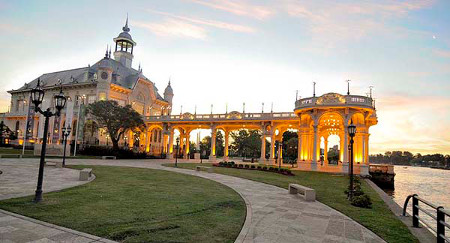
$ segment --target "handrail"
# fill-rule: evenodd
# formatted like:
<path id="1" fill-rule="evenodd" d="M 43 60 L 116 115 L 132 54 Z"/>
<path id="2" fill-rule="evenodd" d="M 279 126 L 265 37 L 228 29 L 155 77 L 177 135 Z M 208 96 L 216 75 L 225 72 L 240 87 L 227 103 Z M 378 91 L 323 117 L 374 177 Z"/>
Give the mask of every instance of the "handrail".
<path id="1" fill-rule="evenodd" d="M 412 208 L 413 216 L 412 214 L 413 227 L 419 227 L 419 220 L 425 225 L 429 227 L 432 231 L 436 233 L 437 243 L 441 243 L 450 242 L 450 238 L 446 237 L 445 234 L 446 228 L 450 229 L 450 225 L 444 221 L 446 217 L 450 217 L 450 211 L 445 210 L 443 206 L 438 206 L 420 197 L 416 194 L 412 194 L 406 197 L 403 209 L 403 216 L 406 216 L 406 211 L 408 204 L 409 200 L 412 198 L 413 203 Z M 437 224 L 436 230 L 432 228 L 430 224 L 426 222 L 419 217 L 419 210 L 426 214 L 436 221 L 436 226 Z M 423 208 L 419 206 L 419 202 L 423 203 L 428 206 L 436 210 L 436 216 L 432 215 L 431 213 L 427 211 Z"/>

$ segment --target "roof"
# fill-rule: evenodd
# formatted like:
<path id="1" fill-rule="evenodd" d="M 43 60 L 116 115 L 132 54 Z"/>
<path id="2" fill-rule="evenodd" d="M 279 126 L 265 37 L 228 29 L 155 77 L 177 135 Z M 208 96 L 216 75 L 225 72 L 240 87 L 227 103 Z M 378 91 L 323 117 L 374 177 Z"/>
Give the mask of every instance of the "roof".
<path id="1" fill-rule="evenodd" d="M 104 57 L 92 66 L 91 66 L 43 74 L 29 83 L 16 90 L 9 91 L 8 93 L 24 91 L 28 89 L 36 87 L 38 78 L 41 80 L 41 86 L 46 87 L 57 86 L 61 84 L 64 85 L 94 83 L 98 82 L 94 78 L 94 73 L 97 73 L 99 68 L 109 68 L 113 71 L 111 83 L 133 90 L 135 87 L 139 78 L 147 81 L 153 85 L 153 89 L 157 98 L 162 101 L 166 101 L 158 94 L 158 90 L 153 82 L 143 75 L 141 71 L 126 67 L 121 63 L 113 59 Z"/>

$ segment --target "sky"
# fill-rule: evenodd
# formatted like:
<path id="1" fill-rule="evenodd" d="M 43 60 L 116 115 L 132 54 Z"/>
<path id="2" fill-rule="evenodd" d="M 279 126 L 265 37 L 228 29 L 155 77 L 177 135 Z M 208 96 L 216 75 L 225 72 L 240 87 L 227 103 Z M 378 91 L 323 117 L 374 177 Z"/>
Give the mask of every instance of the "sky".
<path id="1" fill-rule="evenodd" d="M 224 113 L 228 103 L 228 111 L 242 111 L 244 101 L 246 112 L 261 112 L 263 102 L 267 113 L 272 103 L 274 111 L 293 111 L 296 92 L 302 97 L 312 97 L 312 81 L 316 82 L 316 94 L 321 95 L 329 92 L 346 93 L 346 80 L 351 79 L 351 94 L 366 95 L 372 85 L 379 123 L 370 129 L 370 153 L 382 153 L 393 150 L 406 150 L 416 153 L 450 153 L 450 2 L 445 0 L 373 1 L 349 0 L 336 1 L 268 0 L 208 0 L 86 1 L 0 1 L 0 74 L 0 112 L 8 110 L 10 95 L 5 91 L 18 88 L 44 73 L 92 65 L 103 57 L 107 45 L 113 45 L 113 38 L 119 34 L 128 13 L 130 33 L 137 44 L 134 50 L 133 68 L 141 66 L 145 75 L 155 83 L 161 94 L 170 78 L 174 92 L 174 113 L 179 113 L 182 105 L 184 112 L 193 112 L 196 105 L 198 113 L 209 113 L 213 104 L 213 113 Z"/>

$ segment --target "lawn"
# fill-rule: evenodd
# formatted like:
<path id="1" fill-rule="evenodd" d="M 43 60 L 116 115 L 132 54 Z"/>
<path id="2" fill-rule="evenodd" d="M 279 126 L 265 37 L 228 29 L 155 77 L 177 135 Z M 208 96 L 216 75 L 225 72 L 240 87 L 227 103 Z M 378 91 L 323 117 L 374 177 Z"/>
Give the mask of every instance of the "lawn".
<path id="1" fill-rule="evenodd" d="M 405 225 L 394 215 L 383 201 L 373 189 L 362 180 L 363 191 L 371 197 L 373 204 L 371 209 L 367 209 L 355 207 L 350 204 L 344 192 L 349 183 L 347 176 L 316 172 L 293 171 L 296 176 L 286 176 L 274 173 L 254 170 L 248 170 L 232 168 L 214 167 L 214 172 L 261 182 L 287 189 L 289 183 L 297 183 L 315 189 L 317 196 L 317 200 L 343 213 L 368 228 L 388 242 L 418 242 L 418 240 L 413 236 Z M 191 163 L 178 163 L 178 168 L 194 169 L 197 164 Z M 173 166 L 173 164 L 165 164 L 168 166 Z M 212 165 L 204 162 L 204 165 Z"/>
<path id="2" fill-rule="evenodd" d="M 6 148 L 0 148 L 0 154 L 22 154 L 22 149 Z M 33 155 L 33 150 L 25 150 L 25 155 Z"/>
<path id="3" fill-rule="evenodd" d="M 88 166 L 93 169 L 96 179 L 90 183 L 58 192 L 44 193 L 44 201 L 39 204 L 31 203 L 32 197 L 25 197 L 0 201 L 0 208 L 44 221 L 113 240 L 124 242 L 234 242 L 240 231 L 245 220 L 246 208 L 244 201 L 235 191 L 223 185 L 213 181 L 193 176 L 158 170 L 135 168 L 99 166 Z M 81 169 L 87 166 L 71 166 L 72 168 Z"/>

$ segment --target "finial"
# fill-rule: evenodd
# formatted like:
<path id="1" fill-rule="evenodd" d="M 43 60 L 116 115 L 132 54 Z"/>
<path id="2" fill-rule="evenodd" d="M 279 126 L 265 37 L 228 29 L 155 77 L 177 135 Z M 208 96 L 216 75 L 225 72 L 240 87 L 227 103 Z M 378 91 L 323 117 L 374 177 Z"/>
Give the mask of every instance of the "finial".
<path id="1" fill-rule="evenodd" d="M 38 80 L 36 88 L 40 87 L 40 78 L 38 78 Z"/>
<path id="2" fill-rule="evenodd" d="M 313 82 L 313 97 L 317 97 L 316 96 L 315 90 L 316 82 Z"/>
<path id="3" fill-rule="evenodd" d="M 346 81 L 348 85 L 347 86 L 348 90 L 347 91 L 347 95 L 350 95 L 349 85 L 351 80 L 346 80 Z"/>
<path id="4" fill-rule="evenodd" d="M 373 86 L 369 86 L 370 92 L 369 91 L 370 97 L 371 98 L 372 98 L 372 94 Z"/>
<path id="5" fill-rule="evenodd" d="M 141 64 L 139 63 L 138 70 L 140 73 L 141 69 Z"/>
<path id="6" fill-rule="evenodd" d="M 105 54 L 105 58 L 108 58 L 108 45 L 107 45 Z"/>
<path id="7" fill-rule="evenodd" d="M 108 58 L 111 58 L 111 45 L 109 48 Z"/>
<path id="8" fill-rule="evenodd" d="M 171 75 L 169 78 L 168 86 L 171 86 Z"/>
<path id="9" fill-rule="evenodd" d="M 127 15 L 125 26 L 121 29 L 123 29 L 123 31 L 127 32 L 131 31 L 130 30 L 128 26 L 128 12 Z"/>

